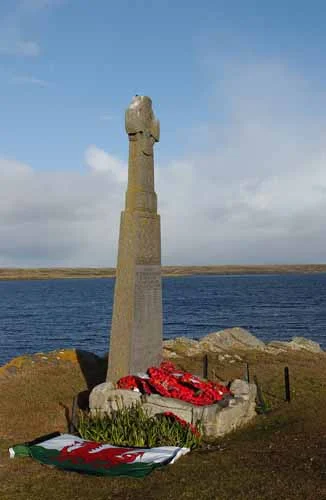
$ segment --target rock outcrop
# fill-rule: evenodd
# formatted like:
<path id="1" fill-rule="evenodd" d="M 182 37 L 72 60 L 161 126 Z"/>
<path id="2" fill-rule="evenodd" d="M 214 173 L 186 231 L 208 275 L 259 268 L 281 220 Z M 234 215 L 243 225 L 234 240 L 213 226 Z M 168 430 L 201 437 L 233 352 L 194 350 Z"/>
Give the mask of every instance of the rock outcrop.
<path id="1" fill-rule="evenodd" d="M 208 349 L 212 352 L 219 352 L 232 349 L 263 349 L 265 346 L 265 344 L 254 336 L 248 331 L 242 328 L 236 327 L 227 329 L 214 333 L 209 334 L 200 340 L 201 347 L 204 351 Z"/>
<path id="2" fill-rule="evenodd" d="M 291 341 L 287 342 L 281 341 L 273 341 L 268 344 L 266 348 L 269 352 L 282 351 L 286 351 L 290 350 L 295 351 L 306 351 L 312 353 L 323 353 L 323 351 L 318 343 L 306 338 L 302 337 L 293 337 Z"/>
<path id="3" fill-rule="evenodd" d="M 284 351 L 300 351 L 314 353 L 322 353 L 324 352 L 318 343 L 303 337 L 294 337 L 290 342 L 280 341 L 273 341 L 267 344 L 258 339 L 248 331 L 242 328 L 235 327 L 209 334 L 198 341 L 182 337 L 165 341 L 163 347 L 163 353 L 165 358 L 171 359 L 185 356 L 192 357 L 212 353 L 218 353 L 222 360 L 229 358 L 231 363 L 233 358 L 241 360 L 240 356 L 234 352 L 253 350 L 275 354 Z M 232 357 L 229 353 L 233 353 Z"/>

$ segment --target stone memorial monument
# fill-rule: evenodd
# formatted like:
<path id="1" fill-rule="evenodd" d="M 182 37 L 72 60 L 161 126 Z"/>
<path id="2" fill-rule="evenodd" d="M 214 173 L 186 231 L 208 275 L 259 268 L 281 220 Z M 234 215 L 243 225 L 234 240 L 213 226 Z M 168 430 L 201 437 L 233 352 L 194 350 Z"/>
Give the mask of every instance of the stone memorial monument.
<path id="1" fill-rule="evenodd" d="M 219 437 L 250 421 L 255 415 L 256 386 L 237 379 L 231 385 L 231 398 L 225 401 L 203 406 L 199 406 L 171 397 L 164 397 L 158 394 L 145 394 L 132 390 L 117 388 L 116 383 L 120 378 L 130 374 L 135 375 L 146 372 L 148 367 L 160 365 L 163 345 L 162 338 L 161 246 L 160 239 L 160 219 L 157 213 L 157 199 L 154 189 L 154 170 L 153 147 L 159 139 L 159 122 L 155 119 L 150 98 L 143 96 L 135 96 L 126 112 L 126 129 L 129 139 L 129 166 L 125 208 L 121 215 L 117 270 L 114 300 L 107 381 L 94 387 L 90 394 L 89 401 L 90 410 L 97 415 L 106 415 L 125 407 L 140 404 L 149 416 L 170 412 L 192 424 L 196 424 L 197 420 L 201 420 L 204 436 Z"/>
<path id="2" fill-rule="evenodd" d="M 159 141 L 159 121 L 155 119 L 150 97 L 136 95 L 126 111 L 125 120 L 126 131 L 129 138 L 128 185 L 126 193 L 125 209 L 121 214 L 117 268 L 109 354 L 109 362 L 107 380 L 114 383 L 121 377 L 146 371 L 148 367 L 160 365 L 162 350 L 162 306 L 160 217 L 157 213 L 157 198 L 154 188 L 154 144 Z"/>

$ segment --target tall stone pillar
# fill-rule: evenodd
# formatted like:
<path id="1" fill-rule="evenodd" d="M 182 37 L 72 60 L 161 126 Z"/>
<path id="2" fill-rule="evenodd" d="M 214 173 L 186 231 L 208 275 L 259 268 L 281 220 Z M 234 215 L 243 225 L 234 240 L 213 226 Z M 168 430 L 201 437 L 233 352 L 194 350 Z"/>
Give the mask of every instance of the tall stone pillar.
<path id="1" fill-rule="evenodd" d="M 135 96 L 126 112 L 125 121 L 129 142 L 128 184 L 126 195 L 125 209 L 121 214 L 117 269 L 109 354 L 108 381 L 116 382 L 120 377 L 146 371 L 148 367 L 159 364 L 161 360 L 162 346 L 162 302 L 160 217 L 157 213 L 157 198 L 154 188 L 154 164 L 153 151 L 155 142 L 159 142 L 159 121 L 155 119 L 150 98 L 145 96 Z"/>

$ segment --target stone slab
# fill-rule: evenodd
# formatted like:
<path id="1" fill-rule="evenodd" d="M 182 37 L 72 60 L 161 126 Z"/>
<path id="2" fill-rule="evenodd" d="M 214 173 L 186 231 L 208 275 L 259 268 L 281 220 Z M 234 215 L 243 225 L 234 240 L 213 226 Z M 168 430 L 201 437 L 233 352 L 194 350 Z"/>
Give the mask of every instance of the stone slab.
<path id="1" fill-rule="evenodd" d="M 171 412 L 188 422 L 194 424 L 200 419 L 205 437 L 220 437 L 232 431 L 245 425 L 253 419 L 256 415 L 256 386 L 241 380 L 237 380 L 232 384 L 235 392 L 235 397 L 227 401 L 205 406 L 198 406 L 176 399 L 163 397 L 159 395 L 142 395 L 137 392 L 125 390 L 112 390 L 112 386 L 107 384 L 102 384 L 94 389 L 90 396 L 90 407 L 92 411 L 109 412 L 115 410 L 122 406 L 128 407 L 134 404 L 141 404 L 150 417 L 165 412 Z M 223 407 L 224 404 L 229 406 Z"/>
<path id="2" fill-rule="evenodd" d="M 95 387 L 91 392 L 89 399 L 89 406 L 92 412 L 109 413 L 123 407 L 129 407 L 141 403 L 141 396 L 140 392 L 117 389 L 113 389 L 113 384 L 109 382 L 105 382 Z"/>

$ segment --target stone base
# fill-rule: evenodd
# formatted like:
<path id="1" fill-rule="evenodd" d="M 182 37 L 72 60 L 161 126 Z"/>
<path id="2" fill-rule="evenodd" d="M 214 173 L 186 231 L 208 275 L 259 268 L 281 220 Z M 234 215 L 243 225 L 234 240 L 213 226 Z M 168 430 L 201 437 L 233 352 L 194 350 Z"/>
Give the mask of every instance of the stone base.
<path id="1" fill-rule="evenodd" d="M 119 389 L 114 389 L 112 384 L 108 383 L 104 383 L 97 386 L 93 389 L 90 395 L 90 408 L 92 412 L 108 413 L 122 407 L 129 407 L 137 403 L 141 404 L 150 416 L 166 412 L 171 412 L 190 423 L 195 424 L 199 419 L 202 423 L 203 433 L 205 437 L 220 437 L 246 424 L 255 417 L 256 397 L 256 386 L 253 384 L 249 384 L 242 380 L 234 380 L 230 388 L 235 397 L 225 400 L 212 405 L 204 406 L 197 406 L 177 399 L 169 398 L 165 398 L 159 395 L 141 395 L 139 392 Z"/>

